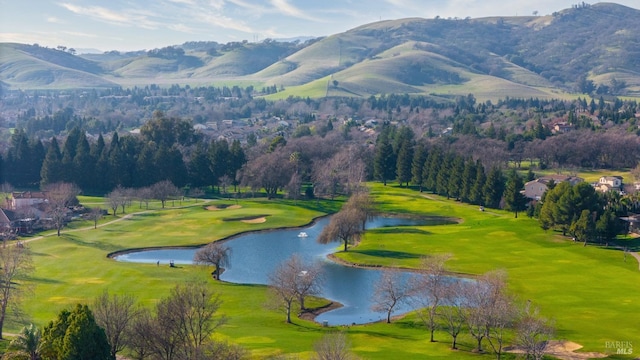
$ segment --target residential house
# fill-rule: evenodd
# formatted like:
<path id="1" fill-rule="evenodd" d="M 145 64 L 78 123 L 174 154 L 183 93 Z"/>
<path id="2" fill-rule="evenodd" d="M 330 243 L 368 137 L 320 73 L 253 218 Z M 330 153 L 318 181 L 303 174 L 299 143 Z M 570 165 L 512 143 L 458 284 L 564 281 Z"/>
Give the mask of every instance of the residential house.
<path id="1" fill-rule="evenodd" d="M 602 192 L 615 191 L 621 192 L 623 184 L 622 182 L 623 178 L 620 176 L 602 176 L 597 183 L 593 184 L 594 188 L 598 191 Z"/>
<path id="2" fill-rule="evenodd" d="M 559 122 L 554 125 L 552 129 L 552 133 L 557 134 L 565 133 L 570 131 L 573 127 L 569 123 L 562 121 L 564 122 Z"/>
<path id="3" fill-rule="evenodd" d="M 549 175 L 527 182 L 525 185 L 524 195 L 528 198 L 534 200 L 540 200 L 548 188 L 548 184 L 552 181 L 557 184 L 566 181 L 574 185 L 583 181 L 583 179 L 575 176 L 559 175 Z"/>
<path id="4" fill-rule="evenodd" d="M 27 191 L 25 192 L 13 192 L 10 201 L 9 205 L 12 210 L 16 210 L 34 206 L 35 205 L 43 203 L 46 201 L 46 192 L 35 192 Z"/>

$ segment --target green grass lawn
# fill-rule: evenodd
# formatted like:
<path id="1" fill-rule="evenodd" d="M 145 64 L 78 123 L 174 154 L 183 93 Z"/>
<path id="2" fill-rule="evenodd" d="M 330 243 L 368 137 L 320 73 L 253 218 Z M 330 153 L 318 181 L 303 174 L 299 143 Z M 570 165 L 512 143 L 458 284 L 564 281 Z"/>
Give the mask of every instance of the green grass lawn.
<path id="1" fill-rule="evenodd" d="M 481 213 L 477 207 L 399 187 L 371 184 L 372 192 L 383 212 L 444 216 L 460 219 L 459 224 L 386 228 L 369 231 L 359 246 L 337 254 L 341 259 L 357 263 L 407 267 L 417 266 L 421 256 L 437 253 L 453 253 L 449 266 L 452 271 L 473 275 L 496 269 L 504 269 L 508 272 L 510 289 L 523 301 L 528 299 L 541 308 L 542 314 L 555 320 L 558 338 L 579 342 L 588 351 L 606 352 L 605 341 L 629 341 L 640 343 L 637 318 L 640 307 L 640 274 L 637 261 L 630 256 L 625 263 L 621 252 L 573 243 L 555 233 L 542 231 L 534 220 L 523 215 L 516 220 L 511 213 L 489 209 Z M 217 283 L 211 279 L 210 269 L 193 266 L 168 267 L 151 264 L 120 263 L 107 258 L 108 253 L 122 249 L 179 245 L 199 245 L 245 231 L 307 224 L 313 218 L 338 209 L 341 201 L 310 201 L 294 203 L 288 200 L 240 200 L 241 207 L 215 211 L 207 210 L 205 206 L 223 203 L 233 205 L 232 201 L 195 202 L 191 200 L 179 208 L 162 210 L 158 204 L 151 204 L 151 211 L 117 221 L 94 230 L 92 222 L 85 222 L 63 229 L 62 237 L 50 236 L 28 243 L 34 254 L 33 293 L 25 299 L 24 309 L 32 321 L 41 326 L 54 319 L 58 312 L 79 302 L 91 304 L 94 297 L 106 289 L 113 293 L 131 293 L 148 306 L 165 297 L 176 284 L 195 279 L 206 281 L 222 294 L 223 304 L 221 311 L 231 319 L 217 334 L 249 349 L 255 359 L 281 354 L 292 354 L 303 359 L 310 357 L 313 344 L 327 331 L 337 330 L 295 318 L 293 326 L 284 322 L 284 314 L 265 309 L 266 295 L 264 286 Z M 436 334 L 439 343 L 428 343 L 426 330 L 411 314 L 392 324 L 381 323 L 337 328 L 348 333 L 354 352 L 366 359 L 417 358 L 495 358 L 492 354 L 479 355 L 470 352 L 474 343 L 468 335 L 462 335 L 460 341 L 461 351 L 449 350 L 449 337 L 443 333 Z M 266 223 L 253 224 L 225 220 L 268 214 Z M 20 324 L 11 321 L 4 330 L 16 333 Z M 124 217 L 108 215 L 101 220 L 102 224 Z M 81 200 L 99 205 L 101 198 L 85 198 Z M 127 213 L 140 211 L 138 204 L 132 204 Z"/>

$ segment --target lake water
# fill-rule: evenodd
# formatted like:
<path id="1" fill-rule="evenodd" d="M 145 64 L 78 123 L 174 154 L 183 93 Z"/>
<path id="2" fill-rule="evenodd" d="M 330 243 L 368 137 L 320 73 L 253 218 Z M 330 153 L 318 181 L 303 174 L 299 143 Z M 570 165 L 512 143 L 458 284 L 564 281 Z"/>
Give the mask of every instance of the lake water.
<path id="1" fill-rule="evenodd" d="M 231 248 L 230 264 L 221 275 L 221 279 L 228 282 L 254 284 L 267 284 L 269 275 L 278 264 L 287 260 L 294 252 L 307 261 L 321 261 L 325 276 L 324 290 L 320 296 L 344 304 L 341 308 L 321 314 L 315 320 L 321 323 L 326 322 L 330 325 L 342 325 L 367 323 L 384 319 L 386 314 L 374 312 L 370 309 L 375 285 L 382 275 L 382 270 L 356 268 L 339 265 L 327 259 L 327 255 L 342 249 L 342 242 L 319 244 L 316 239 L 325 225 L 329 222 L 329 218 L 325 217 L 304 228 L 278 230 L 244 234 L 226 242 L 227 246 Z M 171 260 L 176 264 L 190 264 L 197 249 L 193 248 L 145 250 L 118 255 L 114 257 L 119 261 L 146 263 L 159 263 L 167 266 Z M 394 226 L 421 225 L 425 224 L 425 220 L 391 217 L 377 217 L 367 223 L 367 229 Z M 399 314 L 412 310 L 412 306 L 406 305 L 396 309 L 393 314 Z M 415 274 L 403 272 L 403 279 L 407 279 Z M 305 232 L 308 237 L 298 237 L 299 232 Z"/>

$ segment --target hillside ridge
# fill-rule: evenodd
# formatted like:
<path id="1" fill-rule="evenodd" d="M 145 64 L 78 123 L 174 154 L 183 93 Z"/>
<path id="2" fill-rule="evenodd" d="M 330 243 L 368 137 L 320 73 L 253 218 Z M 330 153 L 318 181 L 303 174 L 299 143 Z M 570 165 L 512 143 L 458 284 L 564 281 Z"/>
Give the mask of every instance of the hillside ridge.
<path id="1" fill-rule="evenodd" d="M 480 98 L 495 98 L 504 96 L 529 97 L 555 97 L 576 94 L 640 97 L 640 10 L 613 3 L 583 4 L 543 16 L 534 16 L 432 19 L 412 18 L 380 21 L 362 25 L 341 33 L 305 41 L 287 42 L 268 40 L 259 43 L 239 42 L 220 44 L 213 42 L 192 42 L 154 50 L 123 53 L 116 51 L 94 54 L 75 55 L 62 50 L 15 43 L 0 43 L 0 81 L 10 89 L 92 88 L 157 84 L 163 86 L 175 84 L 208 85 L 218 82 L 239 82 L 286 88 L 284 96 L 307 92 L 327 96 L 368 96 L 389 93 L 403 93 L 451 95 L 473 93 Z"/>

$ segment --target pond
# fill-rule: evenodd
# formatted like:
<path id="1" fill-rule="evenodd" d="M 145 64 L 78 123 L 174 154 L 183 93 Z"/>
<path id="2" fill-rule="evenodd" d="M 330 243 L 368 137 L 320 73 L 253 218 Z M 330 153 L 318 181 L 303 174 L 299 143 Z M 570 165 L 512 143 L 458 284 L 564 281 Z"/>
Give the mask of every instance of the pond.
<path id="1" fill-rule="evenodd" d="M 315 320 L 321 323 L 326 322 L 330 325 L 340 325 L 359 324 L 377 321 L 385 318 L 385 314 L 373 312 L 370 308 L 375 284 L 381 277 L 383 271 L 376 269 L 366 269 L 349 267 L 337 264 L 327 259 L 328 255 L 341 248 L 341 243 L 320 244 L 315 240 L 329 221 L 329 217 L 325 217 L 304 228 L 276 230 L 244 234 L 225 242 L 231 248 L 230 265 L 221 275 L 221 280 L 234 283 L 267 284 L 269 275 L 278 264 L 288 259 L 292 254 L 296 253 L 307 261 L 320 261 L 325 274 L 324 290 L 320 296 L 344 304 L 341 308 L 321 314 Z M 121 254 L 114 257 L 119 261 L 145 263 L 159 263 L 167 265 L 172 261 L 176 264 L 191 264 L 196 248 L 173 248 L 168 249 L 144 250 Z M 374 228 L 416 225 L 427 225 L 427 220 L 395 217 L 376 217 L 367 223 L 366 228 L 370 229 Z M 395 310 L 394 314 L 404 313 L 414 309 L 408 305 Z M 413 274 L 409 272 L 403 272 L 403 277 L 409 279 Z M 298 237 L 302 233 L 306 233 L 306 237 Z"/>

